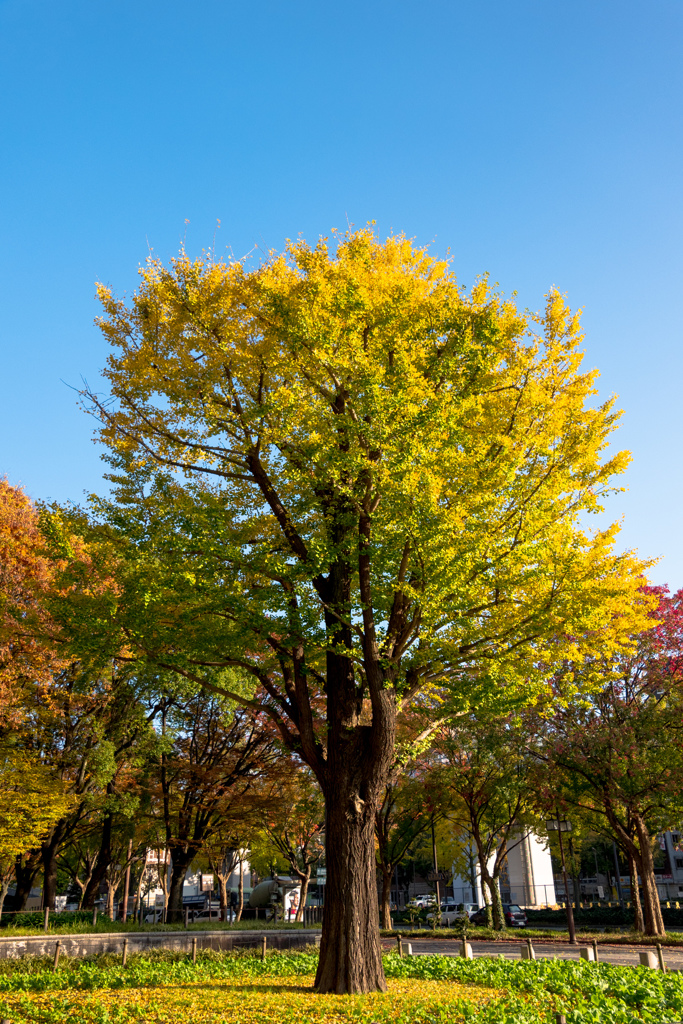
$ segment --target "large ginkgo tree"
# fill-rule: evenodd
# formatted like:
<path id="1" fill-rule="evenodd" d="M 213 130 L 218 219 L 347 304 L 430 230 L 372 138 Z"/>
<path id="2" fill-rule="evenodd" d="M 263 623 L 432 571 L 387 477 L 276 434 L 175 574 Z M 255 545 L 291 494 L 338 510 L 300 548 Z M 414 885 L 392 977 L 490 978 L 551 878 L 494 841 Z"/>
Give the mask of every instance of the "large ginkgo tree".
<path id="1" fill-rule="evenodd" d="M 128 571 L 117 615 L 127 648 L 267 714 L 286 745 L 311 767 L 326 797 L 327 893 L 316 988 L 325 993 L 385 989 L 379 942 L 373 828 L 394 760 L 398 715 L 416 706 L 436 719 L 488 703 L 510 706 L 534 697 L 555 665 L 617 648 L 646 619 L 637 559 L 613 553 L 615 527 L 589 534 L 584 525 L 627 462 L 626 454 L 605 455 L 617 417 L 611 401 L 595 404 L 595 372 L 581 372 L 580 323 L 553 291 L 541 315 L 523 313 L 481 281 L 468 294 L 458 286 L 447 265 L 399 235 L 382 242 L 368 228 L 311 247 L 301 240 L 256 267 L 181 254 L 167 266 L 152 258 L 142 270 L 139 290 L 128 303 L 101 286 L 102 328 L 113 348 L 106 370 L 110 394 L 85 393 L 114 467 L 114 498 L 99 504 L 102 516 L 129 538 Z"/>

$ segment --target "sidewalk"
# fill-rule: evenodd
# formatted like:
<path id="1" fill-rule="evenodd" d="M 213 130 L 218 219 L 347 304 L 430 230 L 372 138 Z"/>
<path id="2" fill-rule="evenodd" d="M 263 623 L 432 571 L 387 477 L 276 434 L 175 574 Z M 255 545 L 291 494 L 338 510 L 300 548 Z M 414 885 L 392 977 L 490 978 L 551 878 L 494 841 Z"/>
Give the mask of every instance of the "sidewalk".
<path id="1" fill-rule="evenodd" d="M 492 941 L 468 939 L 472 947 L 474 957 L 485 956 L 491 957 L 502 956 L 508 959 L 521 959 L 521 946 L 526 944 L 522 930 L 518 939 Z M 639 952 L 645 950 L 655 950 L 655 946 L 644 946 L 613 945 L 598 943 L 598 953 L 600 961 L 624 966 L 639 966 Z M 459 956 L 461 944 L 459 940 L 426 940 L 407 938 L 403 941 L 411 943 L 413 954 L 424 955 L 431 954 L 453 956 Z M 582 943 L 572 946 L 566 943 L 532 940 L 537 959 L 546 958 L 568 959 L 577 960 Z M 662 950 L 666 967 L 673 970 L 683 970 L 683 947 L 665 947 Z M 382 951 L 396 950 L 396 939 L 382 938 Z"/>

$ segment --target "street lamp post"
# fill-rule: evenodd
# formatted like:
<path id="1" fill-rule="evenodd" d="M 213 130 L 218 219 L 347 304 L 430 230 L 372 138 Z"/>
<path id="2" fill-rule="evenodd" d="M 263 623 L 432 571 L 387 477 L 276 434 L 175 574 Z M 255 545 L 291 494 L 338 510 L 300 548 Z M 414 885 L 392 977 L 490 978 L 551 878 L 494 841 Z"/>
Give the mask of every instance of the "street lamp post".
<path id="1" fill-rule="evenodd" d="M 435 834 L 434 817 L 432 817 L 431 827 L 432 837 L 432 846 L 436 893 L 436 914 L 438 915 L 437 919 L 440 924 L 441 903 L 440 888 L 440 883 L 438 869 L 437 851 Z"/>
<path id="2" fill-rule="evenodd" d="M 576 944 L 576 939 L 575 926 L 572 906 L 569 899 L 568 884 L 562 832 L 571 830 L 571 823 L 565 820 L 561 820 L 558 811 L 556 820 L 550 820 L 546 822 L 546 828 L 550 831 L 558 831 L 558 836 L 562 869 L 565 892 L 565 904 L 570 944 Z"/>

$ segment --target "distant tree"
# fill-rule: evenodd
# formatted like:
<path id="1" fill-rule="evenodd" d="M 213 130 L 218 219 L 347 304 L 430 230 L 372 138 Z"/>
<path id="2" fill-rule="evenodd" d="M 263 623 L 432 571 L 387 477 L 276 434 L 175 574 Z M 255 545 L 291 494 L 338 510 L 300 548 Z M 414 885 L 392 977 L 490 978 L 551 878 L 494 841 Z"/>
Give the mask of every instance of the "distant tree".
<path id="1" fill-rule="evenodd" d="M 222 921 L 226 919 L 228 909 L 231 904 L 231 895 L 228 891 L 228 881 L 235 871 L 239 872 L 236 914 L 237 920 L 241 919 L 244 902 L 244 864 L 253 843 L 257 842 L 261 834 L 261 818 L 277 797 L 273 795 L 272 777 L 276 774 L 270 766 L 264 778 L 253 778 L 251 786 L 242 789 L 239 797 L 222 806 L 204 842 L 203 852 L 218 882 L 219 897 Z"/>
<path id="2" fill-rule="evenodd" d="M 377 813 L 375 830 L 377 841 L 376 858 L 382 881 L 380 900 L 381 927 L 385 929 L 391 929 L 391 894 L 392 878 L 396 867 L 404 858 L 419 837 L 431 827 L 434 817 L 432 803 L 425 800 L 424 780 L 419 776 L 402 776 L 397 772 L 395 779 L 386 785 L 384 798 Z"/>
<path id="3" fill-rule="evenodd" d="M 84 823 L 100 810 L 102 815 L 99 852 L 84 894 L 84 906 L 91 906 L 111 860 L 109 853 L 113 815 L 133 798 L 129 793 L 131 764 L 138 743 L 148 736 L 148 716 L 138 700 L 138 679 L 127 664 L 110 664 L 97 675 L 75 661 L 46 684 L 25 685 L 22 707 L 23 723 L 14 737 L 16 743 L 50 769 L 72 799 L 67 813 L 51 827 L 36 854 L 25 858 L 24 874 L 18 881 L 13 909 L 21 909 L 38 872 L 42 869 L 45 907 L 55 908 L 58 861 L 62 850 Z"/>
<path id="4" fill-rule="evenodd" d="M 555 677 L 550 706 L 536 719 L 538 756 L 543 766 L 537 789 L 550 808 L 560 797 L 562 805 L 592 819 L 593 826 L 614 836 L 631 863 L 632 899 L 638 900 L 637 875 L 642 879 L 644 930 L 649 935 L 665 934 L 654 871 L 653 848 L 657 833 L 677 825 L 683 815 L 683 590 L 669 598 L 665 587 L 648 590 L 658 599 L 650 619 L 651 627 L 636 635 L 632 654 L 595 659 L 583 666 L 569 666 Z"/>
<path id="5" fill-rule="evenodd" d="M 226 699 L 200 694 L 184 701 L 170 700 L 161 707 L 160 726 L 163 741 L 154 783 L 160 828 L 172 864 L 168 900 L 169 920 L 178 920 L 182 912 L 182 889 L 187 870 L 226 815 L 233 814 L 253 787 L 260 786 L 264 775 L 279 754 L 272 731 L 258 715 L 242 709 Z"/>
<path id="6" fill-rule="evenodd" d="M 17 860 L 30 851 L 39 847 L 60 819 L 70 812 L 74 799 L 58 776 L 36 758 L 24 751 L 6 743 L 0 746 L 0 865 L 0 917 L 9 886 L 15 876 Z"/>
<path id="7" fill-rule="evenodd" d="M 509 852 L 533 830 L 538 830 L 539 820 L 535 808 L 534 789 L 531 777 L 532 762 L 527 749 L 527 736 L 523 733 L 520 721 L 514 716 L 499 717 L 471 714 L 442 730 L 435 746 L 436 766 L 434 776 L 445 796 L 446 816 L 459 834 L 467 837 L 476 850 L 482 886 L 493 927 L 499 930 L 506 927 L 500 891 L 500 879 Z"/>
<path id="8" fill-rule="evenodd" d="M 302 922 L 313 866 L 324 858 L 324 833 L 325 811 L 324 800 L 309 771 L 301 769 L 292 773 L 286 783 L 280 787 L 268 810 L 261 817 L 262 826 L 271 844 L 285 860 L 292 876 L 300 883 L 299 901 L 295 919 Z"/>
<path id="9" fill-rule="evenodd" d="M 47 607 L 47 596 L 55 584 L 56 567 L 45 551 L 45 539 L 41 533 L 37 509 L 21 489 L 10 486 L 6 479 L 0 479 L 0 730 L 7 733 L 19 725 L 23 716 L 22 694 L 25 686 L 47 681 L 63 667 L 63 660 L 54 642 L 55 627 Z"/>

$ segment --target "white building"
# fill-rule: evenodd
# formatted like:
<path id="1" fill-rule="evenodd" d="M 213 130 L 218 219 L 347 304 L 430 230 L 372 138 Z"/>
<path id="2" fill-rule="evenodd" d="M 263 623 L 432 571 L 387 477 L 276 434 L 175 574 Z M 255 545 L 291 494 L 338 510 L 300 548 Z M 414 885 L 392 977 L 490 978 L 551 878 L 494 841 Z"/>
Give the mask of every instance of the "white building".
<path id="1" fill-rule="evenodd" d="M 525 833 L 509 840 L 507 859 L 500 877 L 501 896 L 504 903 L 512 903 L 527 907 L 538 907 L 556 904 L 556 897 L 550 852 L 545 841 L 531 833 Z M 476 853 L 473 848 L 470 852 L 470 871 L 468 877 L 459 876 L 454 872 L 452 887 L 455 900 L 460 903 L 475 903 L 481 907 L 484 903 L 482 884 Z M 493 856 L 489 865 L 493 868 Z"/>

